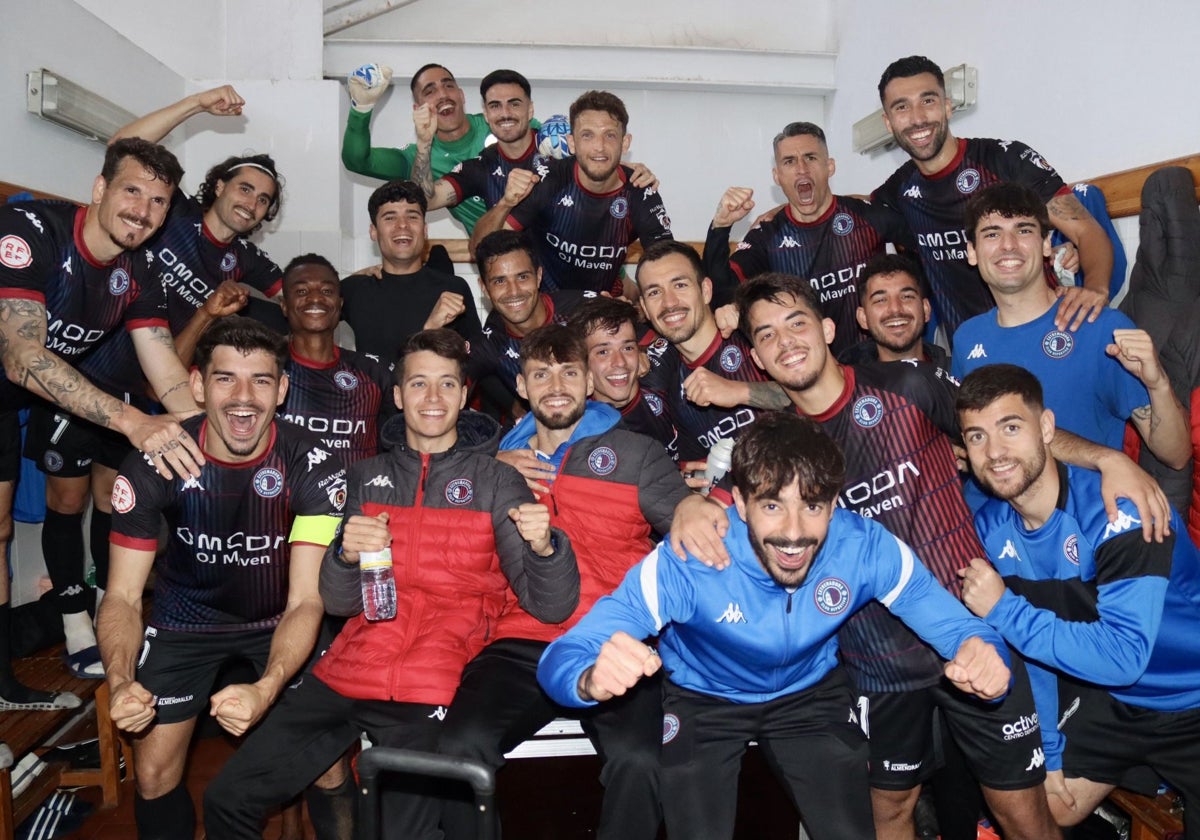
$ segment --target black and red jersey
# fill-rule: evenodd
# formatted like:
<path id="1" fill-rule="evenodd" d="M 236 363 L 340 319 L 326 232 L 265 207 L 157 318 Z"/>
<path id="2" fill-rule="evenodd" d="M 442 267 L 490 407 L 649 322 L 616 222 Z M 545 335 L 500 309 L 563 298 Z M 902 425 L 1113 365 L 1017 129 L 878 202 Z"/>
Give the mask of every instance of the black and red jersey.
<path id="1" fill-rule="evenodd" d="M 59 200 L 10 203 L 0 209 L 0 298 L 33 300 L 46 306 L 46 348 L 75 365 L 122 323 L 127 331 L 148 326 L 167 326 L 167 314 L 162 285 L 153 274 L 146 251 L 124 251 L 108 264 L 98 261 L 88 250 L 81 234 L 87 210 Z M 21 396 L 12 385 L 0 398 L 5 403 L 20 402 Z"/>
<path id="2" fill-rule="evenodd" d="M 938 172 L 928 176 L 922 174 L 913 161 L 905 162 L 872 196 L 873 201 L 897 211 L 906 219 L 917 241 L 918 252 L 932 289 L 935 308 L 949 338 L 963 321 L 992 309 L 994 304 L 992 297 L 976 268 L 969 265 L 966 254 L 967 236 L 964 225 L 966 203 L 979 189 L 1001 181 L 1019 183 L 1031 189 L 1046 202 L 1069 190 L 1059 175 L 1038 153 L 1021 142 L 974 138 L 958 140 L 959 148 L 953 160 Z M 1048 282 L 1057 285 L 1048 267 Z"/>
<path id="3" fill-rule="evenodd" d="M 654 438 L 662 444 L 673 459 L 678 458 L 678 433 L 668 413 L 664 396 L 660 393 L 645 387 L 639 386 L 638 392 L 633 400 L 620 410 L 621 416 L 619 427 Z"/>
<path id="4" fill-rule="evenodd" d="M 621 185 L 611 192 L 600 194 L 589 191 L 579 183 L 575 159 L 538 159 L 533 170 L 542 178 L 508 217 L 507 222 L 513 229 L 529 231 L 535 243 L 543 271 L 543 290 L 578 289 L 596 292 L 620 292 L 616 286 L 630 244 L 640 240 L 643 246 L 658 240 L 672 238 L 669 219 L 659 193 L 654 187 L 637 188 L 628 181 L 632 170 L 624 166 L 619 167 Z"/>
<path id="5" fill-rule="evenodd" d="M 515 169 L 534 170 L 535 164 L 546 159 L 537 154 L 536 138 L 531 131 L 528 147 L 520 157 L 514 159 L 506 156 L 497 143 L 485 147 L 478 157 L 459 162 L 442 179 L 451 185 L 455 191 L 458 203 L 473 197 L 481 198 L 489 209 L 495 206 L 503 196 L 509 173 Z"/>
<path id="6" fill-rule="evenodd" d="M 879 522 L 912 549 L 943 586 L 960 598 L 961 584 L 956 572 L 983 551 L 963 495 L 950 435 L 957 435 L 953 385 L 933 366 L 895 362 L 842 368 L 846 380 L 842 394 L 825 413 L 813 417 L 841 446 L 846 458 L 846 480 L 837 504 Z M 880 605 L 865 608 L 844 625 L 840 635 L 843 659 L 860 689 L 874 691 L 904 691 L 932 685 L 942 677 L 939 656 Z"/>
<path id="7" fill-rule="evenodd" d="M 510 332 L 501 318 L 494 309 L 485 320 L 482 331 L 482 340 L 471 343 L 468 376 L 475 383 L 489 375 L 496 376 L 516 398 L 516 378 L 520 370 L 520 345 L 523 338 Z M 547 312 L 547 323 L 564 323 L 567 315 L 583 301 L 595 297 L 595 293 L 570 289 L 553 292 L 541 292 L 540 296 Z"/>
<path id="8" fill-rule="evenodd" d="M 277 624 L 287 604 L 289 573 L 289 537 L 296 517 L 340 517 L 346 495 L 346 470 L 341 460 L 311 434 L 290 424 L 275 422 L 269 447 L 261 457 L 249 463 L 228 464 L 208 456 L 198 478 L 164 480 L 140 453 L 132 453 L 123 464 L 113 490 L 112 543 L 141 551 L 156 550 L 162 516 L 166 519 L 169 535 L 166 553 L 156 561 L 155 598 L 148 623 L 161 628 L 191 632 L 215 632 L 271 628 Z M 203 447 L 209 431 L 205 417 L 200 416 L 184 421 L 183 426 Z"/>
<path id="9" fill-rule="evenodd" d="M 752 228 L 724 263 L 728 250 L 728 228 L 711 228 L 705 248 L 705 264 L 714 283 L 714 295 L 731 296 L 736 285 L 765 272 L 781 272 L 808 280 L 819 296 L 824 315 L 835 321 L 836 333 L 832 344 L 835 354 L 865 337 L 856 320 L 857 299 L 856 280 L 869 259 L 885 251 L 888 242 L 911 249 L 915 243 L 904 219 L 892 210 L 850 197 L 834 196 L 832 204 L 820 218 L 811 222 L 796 221 L 788 207 L 768 221 Z"/>
<path id="10" fill-rule="evenodd" d="M 293 346 L 285 370 L 289 379 L 289 388 L 284 402 L 277 411 L 278 418 L 307 429 L 318 436 L 325 446 L 339 455 L 347 465 L 378 453 L 382 424 L 396 413 L 392 376 L 383 365 L 353 351 L 335 347 L 335 358 L 329 362 L 316 362 L 298 355 Z"/>
<path id="11" fill-rule="evenodd" d="M 754 421 L 757 410 L 749 406 L 726 408 L 715 406 L 699 406 L 687 400 L 683 383 L 694 370 L 705 368 L 729 380 L 751 382 L 767 381 L 767 377 L 754 363 L 750 354 L 750 345 L 736 332 L 725 340 L 718 332 L 709 348 L 692 365 L 685 361 L 676 348 L 661 336 L 653 338 L 647 348 L 651 371 L 641 380 L 644 386 L 662 395 L 665 401 L 667 413 L 678 433 L 678 461 L 704 460 L 711 445 L 721 438 L 736 438 L 740 429 Z"/>

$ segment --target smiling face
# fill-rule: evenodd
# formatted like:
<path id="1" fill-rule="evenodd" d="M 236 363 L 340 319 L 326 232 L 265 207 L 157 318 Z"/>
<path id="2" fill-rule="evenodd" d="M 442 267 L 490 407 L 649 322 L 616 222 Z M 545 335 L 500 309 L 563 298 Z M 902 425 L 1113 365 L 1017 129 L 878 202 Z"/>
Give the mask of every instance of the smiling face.
<path id="1" fill-rule="evenodd" d="M 174 187 L 157 178 L 152 171 L 130 155 L 121 160 L 111 180 L 107 182 L 99 175 L 94 182 L 92 199 L 100 228 L 117 249 L 130 250 L 140 247 L 159 229 L 165 220 Z"/>
<path id="2" fill-rule="evenodd" d="M 212 233 L 223 242 L 230 242 L 235 236 L 248 234 L 260 224 L 268 213 L 276 194 L 277 184 L 267 173 L 250 166 L 243 166 L 234 170 L 227 181 L 217 181 L 214 191 L 215 199 L 205 215 L 205 222 Z"/>
<path id="3" fill-rule="evenodd" d="M 414 451 L 428 453 L 445 451 L 457 441 L 457 421 L 467 399 L 467 391 L 458 362 L 428 350 L 423 350 L 406 355 L 403 361 L 403 381 L 394 388 L 396 404 L 404 413 L 407 444 Z"/>
<path id="4" fill-rule="evenodd" d="M 542 273 L 540 268 L 535 268 L 529 254 L 523 248 L 493 257 L 486 264 L 481 286 L 495 310 L 510 331 L 522 335 L 541 325 L 546 313 L 540 305 L 540 286 Z M 540 311 L 542 318 L 537 317 Z"/>
<path id="5" fill-rule="evenodd" d="M 415 105 L 430 104 L 436 116 L 438 133 L 451 135 L 464 131 L 466 122 L 465 105 L 465 94 L 448 70 L 438 67 L 431 67 L 421 74 L 414 85 L 413 96 Z"/>
<path id="6" fill-rule="evenodd" d="M 937 171 L 953 156 L 955 148 L 948 126 L 952 105 L 933 73 L 922 73 L 914 76 L 893 78 L 887 85 L 882 98 L 885 124 L 900 147 L 926 172 Z"/>
<path id="7" fill-rule="evenodd" d="M 772 172 L 775 183 L 780 186 L 797 221 L 809 222 L 814 221 L 827 211 L 832 203 L 832 194 L 829 187 L 829 181 L 835 170 L 835 162 L 829 156 L 824 144 L 817 137 L 810 135 L 798 135 L 782 138 L 775 148 L 775 166 Z"/>
<path id="8" fill-rule="evenodd" d="M 709 305 L 711 298 L 711 281 L 698 276 L 692 263 L 681 254 L 668 254 L 658 259 L 640 264 L 637 273 L 637 280 L 644 312 L 654 330 L 673 344 L 681 344 L 691 339 L 707 321 L 713 318 Z"/>
<path id="9" fill-rule="evenodd" d="M 861 301 L 856 314 L 859 325 L 868 332 L 879 348 L 880 361 L 892 361 L 919 357 L 922 334 L 931 314 L 930 304 L 922 295 L 918 281 L 905 271 L 870 276 L 865 288 L 865 299 Z"/>
<path id="10" fill-rule="evenodd" d="M 986 489 L 998 498 L 1020 503 L 1031 498 L 1045 485 L 1047 473 L 1047 448 L 1054 435 L 1053 415 L 1048 411 L 1034 412 L 1018 394 L 1005 394 L 980 410 L 965 410 L 960 412 L 960 423 L 970 465 L 975 476 Z"/>
<path id="11" fill-rule="evenodd" d="M 752 358 L 771 378 L 786 389 L 797 392 L 804 391 L 816 384 L 827 369 L 835 364 L 827 346 L 834 336 L 834 325 L 830 319 L 823 319 L 793 296 L 784 294 L 777 301 L 767 299 L 755 301 L 751 306 L 748 315 L 751 332 Z"/>
<path id="12" fill-rule="evenodd" d="M 614 332 L 598 327 L 585 337 L 588 354 L 588 367 L 594 383 L 596 399 L 620 409 L 629 404 L 637 393 L 640 353 L 633 324 L 626 320 Z"/>
<path id="13" fill-rule="evenodd" d="M 803 583 L 813 562 L 825 540 L 834 510 L 833 502 L 807 501 L 801 497 L 798 482 L 793 481 L 777 494 L 743 496 L 739 488 L 734 488 L 733 497 L 738 513 L 747 525 L 750 541 L 761 564 L 775 582 L 784 587 L 798 587 Z"/>
<path id="14" fill-rule="evenodd" d="M 270 442 L 270 431 L 276 408 L 281 404 L 287 393 L 288 379 L 280 370 L 275 356 L 264 350 L 255 350 L 245 354 L 230 345 L 218 345 L 213 351 L 211 359 L 204 373 L 193 369 L 190 378 L 194 399 L 205 408 L 207 419 L 207 434 L 204 443 L 205 453 L 222 462 L 237 463 L 254 460 L 265 452 Z"/>
<path id="15" fill-rule="evenodd" d="M 998 213 L 991 213 L 979 219 L 974 232 L 974 242 L 968 242 L 967 251 L 968 262 L 978 268 L 982 278 L 995 295 L 1015 295 L 1028 291 L 1040 294 L 1045 286 L 1044 273 L 1045 260 L 1051 253 L 1049 236 L 1042 233 L 1040 224 L 1036 218 L 1029 216 L 1004 217 Z"/>
<path id="16" fill-rule="evenodd" d="M 386 203 L 379 208 L 370 230 L 371 239 L 378 244 L 385 270 L 394 273 L 410 273 L 415 270 L 413 263 L 418 267 L 424 255 L 426 234 L 425 215 L 420 205 L 404 201 Z"/>
<path id="17" fill-rule="evenodd" d="M 484 115 L 489 127 L 498 140 L 505 143 L 511 143 L 519 140 L 528 134 L 534 111 L 533 104 L 520 85 L 511 83 L 499 83 L 491 86 L 486 92 L 484 98 Z"/>
<path id="18" fill-rule="evenodd" d="M 593 385 L 592 377 L 583 361 L 562 362 L 528 359 L 523 362 L 522 371 L 517 377 L 517 389 L 520 396 L 529 402 L 531 411 L 539 424 L 546 429 L 555 430 L 569 429 L 579 422 L 585 411 L 587 397 L 592 393 Z"/>
<path id="19" fill-rule="evenodd" d="M 298 265 L 284 277 L 282 307 L 292 333 L 332 333 L 340 319 L 342 300 L 338 278 L 326 266 L 314 263 Z"/>
<path id="20" fill-rule="evenodd" d="M 579 169 L 596 188 L 603 188 L 614 177 L 623 154 L 627 152 L 632 138 L 617 119 L 606 111 L 584 110 L 577 115 L 572 125 L 572 130 L 568 137 L 569 150 L 575 156 Z"/>

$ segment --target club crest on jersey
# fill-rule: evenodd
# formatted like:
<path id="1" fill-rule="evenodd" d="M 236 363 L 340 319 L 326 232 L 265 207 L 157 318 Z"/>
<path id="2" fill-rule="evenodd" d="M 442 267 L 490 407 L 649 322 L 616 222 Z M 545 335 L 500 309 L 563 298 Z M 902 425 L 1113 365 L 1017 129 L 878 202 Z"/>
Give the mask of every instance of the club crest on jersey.
<path id="1" fill-rule="evenodd" d="M 117 268 L 110 273 L 109 278 L 109 290 L 112 295 L 117 296 L 122 295 L 130 288 L 130 277 L 127 271 L 123 268 Z"/>
<path id="2" fill-rule="evenodd" d="M 236 253 L 232 251 L 227 251 L 223 257 L 220 264 L 220 270 L 223 272 L 229 272 L 233 270 L 237 267 L 238 261 Z"/>
<path id="3" fill-rule="evenodd" d="M 720 357 L 720 365 L 723 370 L 729 373 L 733 373 L 739 370 L 743 362 L 743 355 L 740 349 L 735 346 L 728 346 L 722 350 Z"/>
<path id="4" fill-rule="evenodd" d="M 346 501 L 347 485 L 344 477 L 335 480 L 325 488 L 329 501 L 334 508 L 339 511 L 343 510 Z"/>
<path id="5" fill-rule="evenodd" d="M 668 342 L 666 338 L 660 337 L 654 340 L 649 347 L 647 351 L 656 354 L 661 354 L 668 348 Z"/>
<path id="6" fill-rule="evenodd" d="M 1078 536 L 1072 533 L 1065 541 L 1063 547 L 1063 553 L 1067 560 L 1074 565 L 1079 566 L 1079 557 Z"/>
<path id="7" fill-rule="evenodd" d="M 339 371 L 333 377 L 335 384 L 340 388 L 347 391 L 354 390 L 358 384 L 358 378 L 352 373 L 348 371 Z"/>
<path id="8" fill-rule="evenodd" d="M 679 733 L 680 729 L 680 722 L 678 717 L 672 713 L 666 713 L 663 718 L 663 727 L 662 744 L 670 743 Z"/>
<path id="9" fill-rule="evenodd" d="M 32 261 L 32 254 L 29 245 L 22 237 L 14 235 L 6 235 L 0 239 L 0 263 L 10 268 L 17 269 L 22 269 L 30 265 Z"/>
<path id="10" fill-rule="evenodd" d="M 610 213 L 614 218 L 621 219 L 626 217 L 628 213 L 628 201 L 624 196 L 619 196 L 613 200 L 610 206 Z"/>
<path id="11" fill-rule="evenodd" d="M 841 212 L 834 216 L 831 226 L 835 234 L 842 236 L 847 235 L 853 231 L 854 227 L 854 222 L 853 218 L 849 213 Z"/>
<path id="12" fill-rule="evenodd" d="M 282 475 L 280 471 L 271 467 L 262 467 L 255 475 L 253 479 L 253 485 L 256 492 L 263 498 L 274 498 L 282 492 L 284 484 Z"/>
<path id="13" fill-rule="evenodd" d="M 838 578 L 828 578 L 819 582 L 814 592 L 814 600 L 817 608 L 827 615 L 835 616 L 845 611 L 848 607 L 851 600 L 848 586 Z"/>
<path id="14" fill-rule="evenodd" d="M 589 454 L 588 463 L 590 470 L 597 475 L 603 476 L 611 474 L 617 466 L 618 462 L 617 456 L 613 449 L 605 445 L 594 450 Z"/>
<path id="15" fill-rule="evenodd" d="M 111 505 L 116 512 L 123 514 L 129 513 L 134 507 L 136 503 L 136 495 L 130 481 L 123 475 L 118 477 L 114 483 L 111 499 Z"/>
<path id="16" fill-rule="evenodd" d="M 48 472 L 55 473 L 62 469 L 64 463 L 61 454 L 54 450 L 48 450 L 44 453 L 43 462 Z"/>
<path id="17" fill-rule="evenodd" d="M 871 394 L 858 399 L 852 408 L 852 417 L 859 426 L 865 428 L 870 428 L 878 424 L 885 414 L 882 402 L 876 397 Z"/>
<path id="18" fill-rule="evenodd" d="M 956 179 L 956 186 L 960 193 L 965 194 L 971 194 L 979 187 L 981 180 L 980 172 L 973 168 L 969 168 L 961 172 Z"/>
<path id="19" fill-rule="evenodd" d="M 1042 343 L 1042 349 L 1047 356 L 1054 359 L 1061 359 L 1069 355 L 1073 351 L 1074 339 L 1069 333 L 1058 330 L 1053 330 L 1044 337 Z"/>
<path id="20" fill-rule="evenodd" d="M 656 394 L 644 393 L 644 400 L 647 404 L 655 416 L 662 416 L 664 409 L 664 405 L 662 399 Z"/>
<path id="21" fill-rule="evenodd" d="M 457 505 L 465 505 L 471 502 L 474 496 L 473 484 L 471 480 L 466 478 L 462 478 L 453 480 L 447 484 L 445 491 L 445 498 L 451 503 Z"/>
<path id="22" fill-rule="evenodd" d="M 1054 168 L 1044 160 L 1041 155 L 1032 149 L 1026 148 L 1020 155 L 1021 159 L 1026 159 L 1035 166 L 1048 172 L 1054 172 Z"/>

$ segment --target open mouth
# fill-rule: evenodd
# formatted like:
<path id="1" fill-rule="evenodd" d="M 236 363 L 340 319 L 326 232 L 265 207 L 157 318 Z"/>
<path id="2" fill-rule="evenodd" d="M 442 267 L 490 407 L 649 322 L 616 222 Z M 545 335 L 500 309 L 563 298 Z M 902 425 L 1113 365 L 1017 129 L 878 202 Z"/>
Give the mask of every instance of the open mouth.
<path id="1" fill-rule="evenodd" d="M 252 436 L 257 426 L 259 412 L 253 409 L 243 408 L 226 410 L 226 419 L 230 430 L 234 437 L 241 438 L 248 438 Z"/>
<path id="2" fill-rule="evenodd" d="M 935 134 L 935 126 L 920 126 L 907 130 L 906 137 L 912 145 L 919 147 L 927 145 L 931 142 Z"/>
<path id="3" fill-rule="evenodd" d="M 775 543 L 767 543 L 766 546 L 773 556 L 777 565 L 786 570 L 795 571 L 805 568 L 811 560 L 814 543 L 806 541 L 800 544 L 788 543 L 779 544 Z"/>
<path id="4" fill-rule="evenodd" d="M 451 100 L 445 100 L 438 103 L 436 110 L 438 116 L 443 117 L 451 115 L 456 111 L 456 103 Z"/>
<path id="5" fill-rule="evenodd" d="M 799 203 L 804 204 L 810 204 L 814 201 L 815 193 L 815 188 L 813 182 L 807 179 L 800 179 L 795 184 L 795 188 Z"/>

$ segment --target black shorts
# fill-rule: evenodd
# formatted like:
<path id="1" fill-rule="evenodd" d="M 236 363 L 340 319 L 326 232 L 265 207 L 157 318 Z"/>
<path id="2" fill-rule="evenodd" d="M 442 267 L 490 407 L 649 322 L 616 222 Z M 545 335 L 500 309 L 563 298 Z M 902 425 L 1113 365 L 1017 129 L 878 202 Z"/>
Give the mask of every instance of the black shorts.
<path id="1" fill-rule="evenodd" d="M 274 629 L 203 633 L 174 631 L 147 626 L 137 668 L 137 680 L 156 697 L 157 723 L 173 723 L 191 719 L 207 709 L 209 697 L 218 672 L 225 663 L 238 659 L 246 659 L 261 675 L 269 654 Z"/>
<path id="2" fill-rule="evenodd" d="M 1170 712 L 1129 705 L 1115 698 L 1107 690 L 1089 686 L 1083 687 L 1060 680 L 1060 730 L 1066 741 L 1063 756 L 1064 775 L 1128 788 L 1147 795 L 1155 794 L 1159 776 L 1183 795 L 1186 803 L 1200 802 L 1200 709 Z"/>
<path id="3" fill-rule="evenodd" d="M 19 475 L 20 469 L 21 445 L 19 415 L 18 410 L 1 410 L 0 415 L 0 482 L 16 481 Z"/>
<path id="4" fill-rule="evenodd" d="M 997 790 L 1019 790 L 1041 785 L 1045 778 L 1044 757 L 1040 727 L 1027 672 L 1015 653 L 1010 655 L 1013 665 L 1013 687 L 1000 703 L 990 703 L 960 692 L 945 681 L 936 686 L 912 692 L 860 693 L 859 711 L 868 734 L 871 754 L 871 787 L 888 790 L 908 790 L 928 778 L 933 770 L 934 707 L 941 709 L 948 727 L 978 783 Z"/>
<path id="5" fill-rule="evenodd" d="M 123 435 L 42 403 L 31 406 L 24 452 L 25 457 L 36 463 L 40 471 L 49 475 L 64 477 L 79 477 L 89 475 L 93 461 L 116 470 L 133 447 Z"/>

